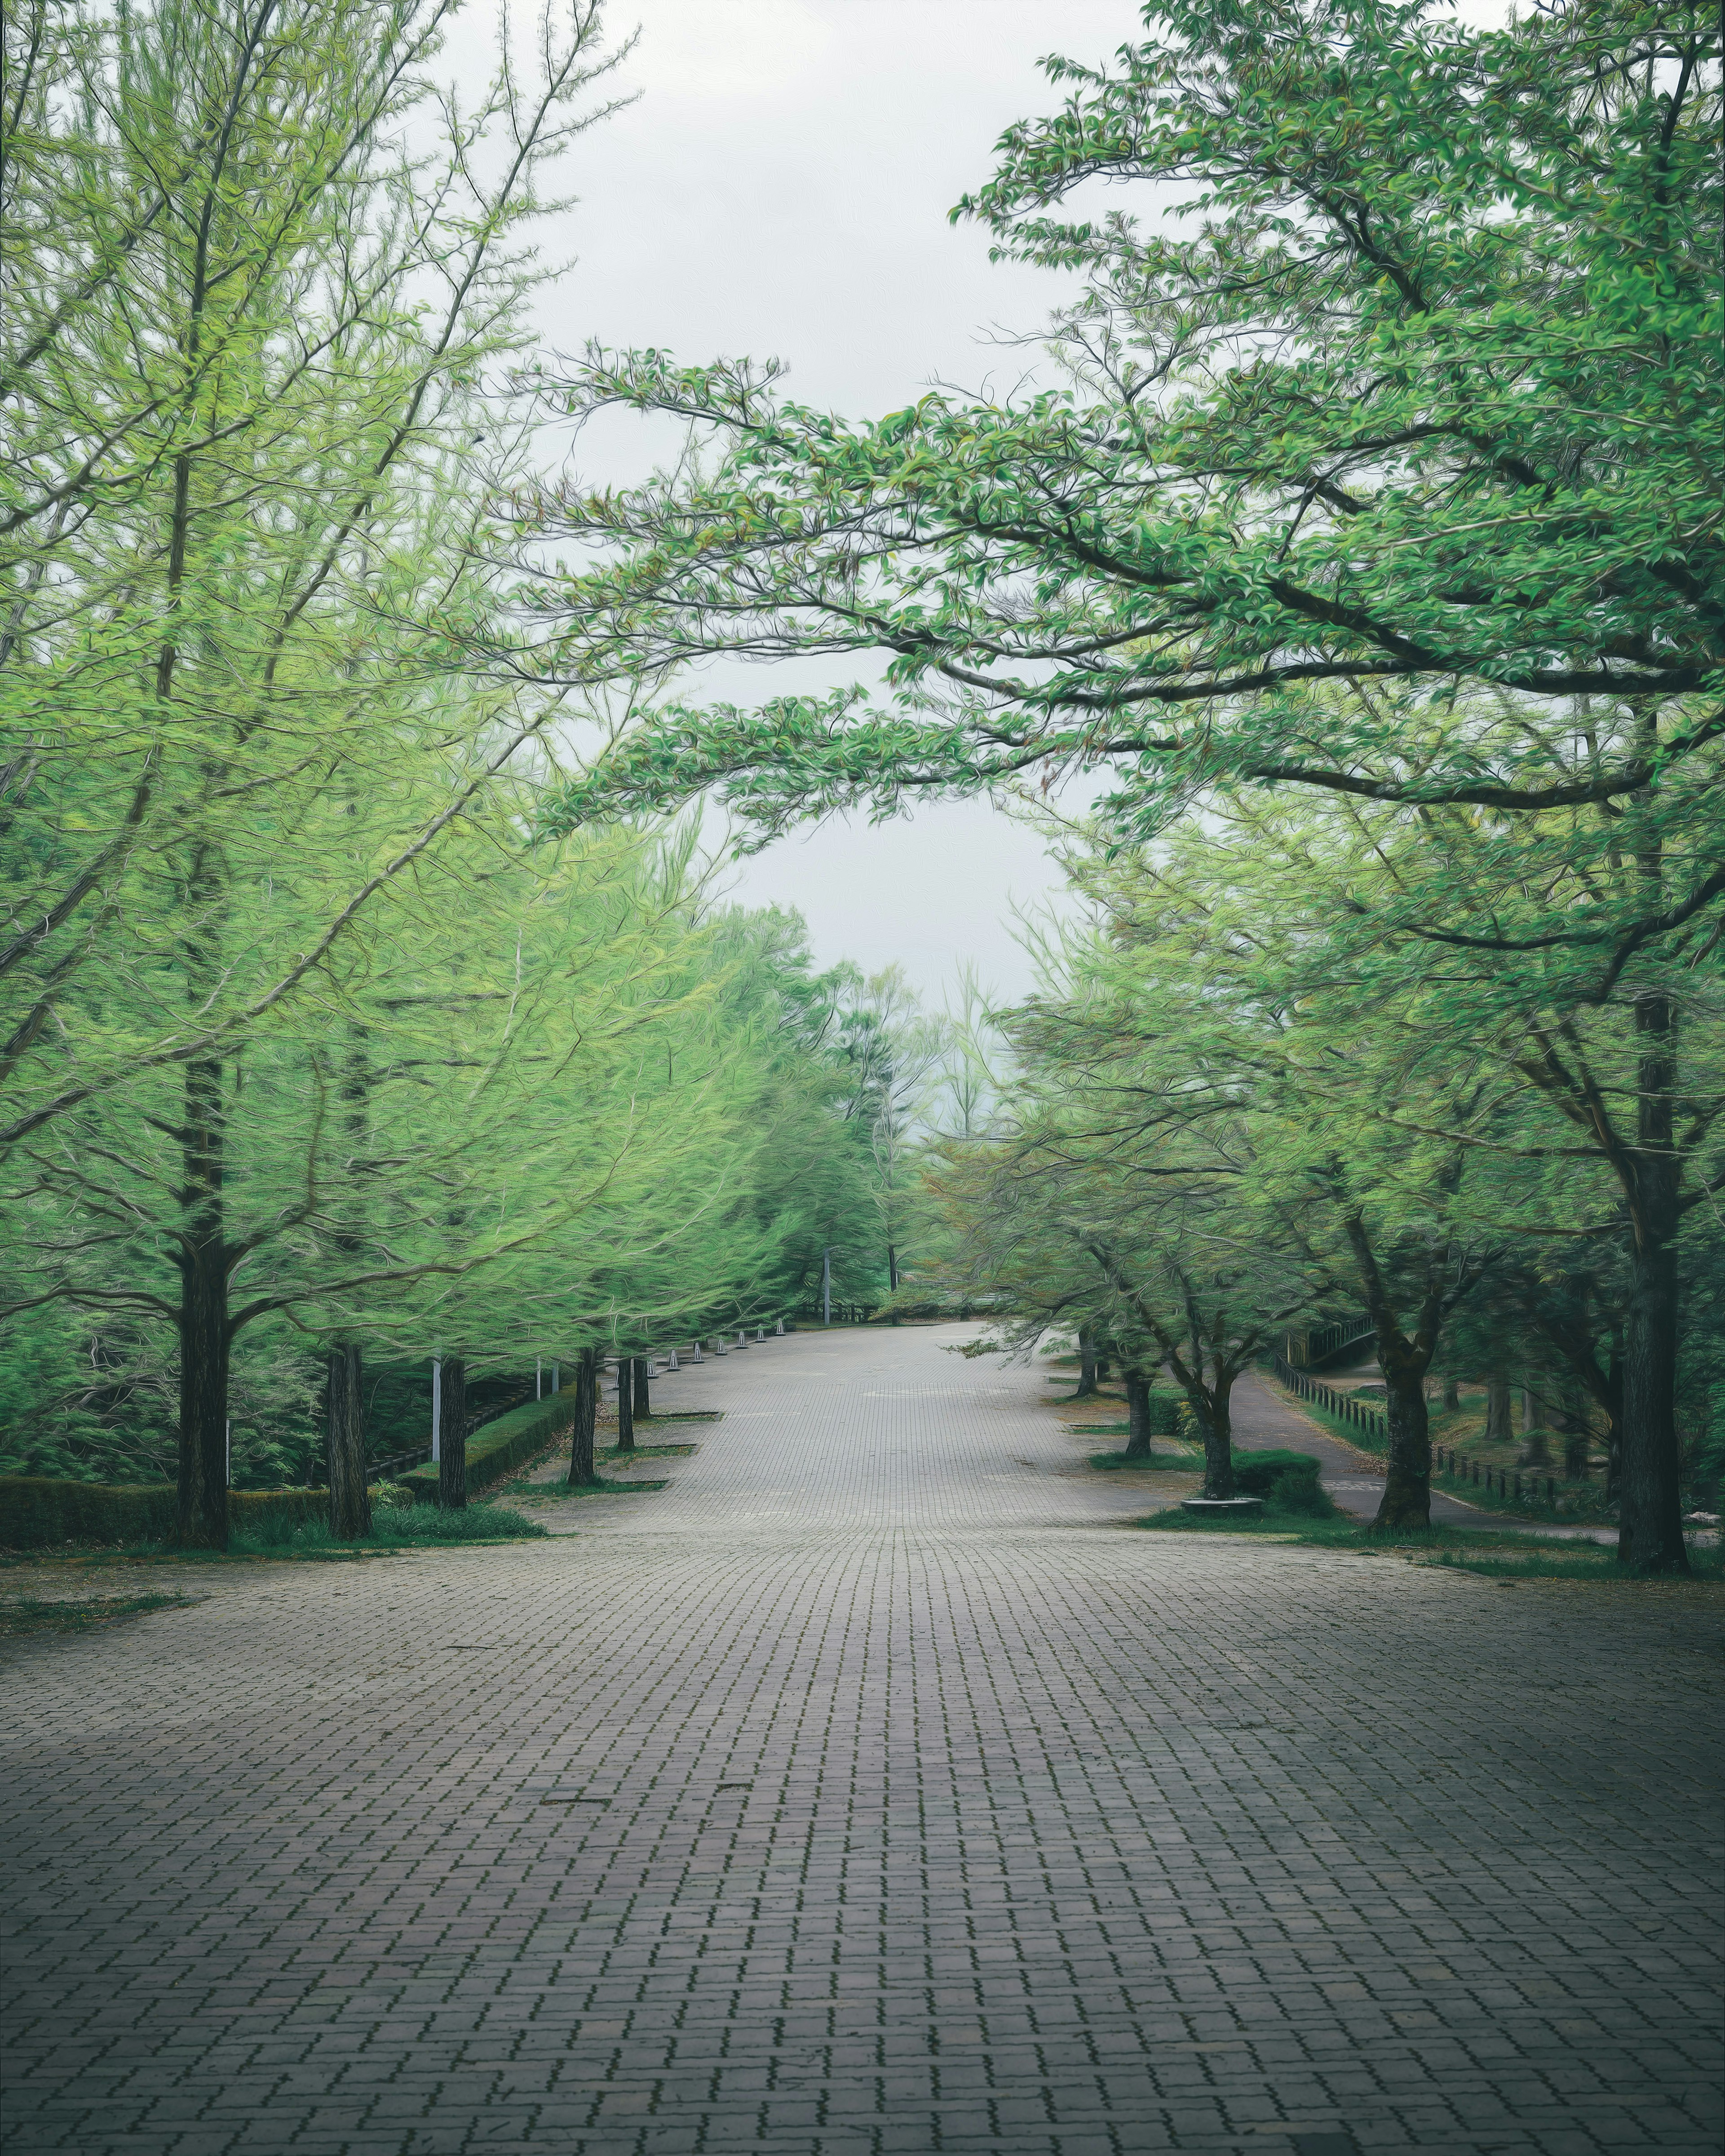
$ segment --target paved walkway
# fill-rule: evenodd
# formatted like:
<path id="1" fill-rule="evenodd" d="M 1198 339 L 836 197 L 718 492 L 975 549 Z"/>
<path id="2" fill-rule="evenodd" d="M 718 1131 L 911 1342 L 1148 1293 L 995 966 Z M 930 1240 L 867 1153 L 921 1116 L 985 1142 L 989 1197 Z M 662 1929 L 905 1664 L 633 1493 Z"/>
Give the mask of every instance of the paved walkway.
<path id="1" fill-rule="evenodd" d="M 237 1568 L 202 1605 L 8 1651 L 8 2156 L 256 2156 L 552 2150 L 561 2156 L 1137 2155 L 1137 2152 L 1717 2150 L 1717 1633 L 1696 1591 L 1498 1584 L 1376 1558 L 1132 1531 L 1141 1496 L 1091 1472 L 1048 1409 L 1043 1375 L 961 1362 L 950 1330 L 792 1337 L 683 1375 L 660 1399 L 726 1409 L 662 1495 L 590 1502 L 585 1532 L 534 1544 L 328 1566 Z"/>

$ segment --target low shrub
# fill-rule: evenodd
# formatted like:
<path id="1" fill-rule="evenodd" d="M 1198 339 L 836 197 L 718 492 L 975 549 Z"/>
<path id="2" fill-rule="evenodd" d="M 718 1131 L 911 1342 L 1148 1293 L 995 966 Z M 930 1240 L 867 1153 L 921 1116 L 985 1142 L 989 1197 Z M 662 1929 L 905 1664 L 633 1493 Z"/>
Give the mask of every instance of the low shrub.
<path id="1" fill-rule="evenodd" d="M 244 1555 L 293 1555 L 377 1548 L 404 1547 L 544 1537 L 549 1532 L 543 1525 L 505 1506 L 482 1503 L 450 1512 L 417 1503 L 399 1508 L 374 1506 L 372 1534 L 350 1542 L 332 1537 L 326 1517 L 319 1517 L 295 1522 L 278 1517 L 233 1535 L 232 1547 Z"/>
<path id="2" fill-rule="evenodd" d="M 1235 1451 L 1232 1458 L 1236 1488 L 1243 1494 L 1269 1499 L 1279 1483 L 1301 1481 L 1308 1483 L 1312 1491 L 1319 1496 L 1320 1463 L 1317 1457 L 1283 1448 L 1252 1451 Z"/>
<path id="3" fill-rule="evenodd" d="M 0 1477 L 0 1546 L 13 1549 L 43 1548 L 70 1543 L 107 1545 L 163 1543 L 172 1537 L 177 1519 L 177 1491 L 172 1484 L 117 1486 L 39 1477 Z M 309 1489 L 229 1492 L 230 1532 L 236 1537 L 259 1532 L 266 1524 L 294 1526 L 326 1512 L 327 1492 Z"/>
<path id="4" fill-rule="evenodd" d="M 1290 1471 L 1277 1476 L 1264 1496 L 1267 1512 L 1281 1516 L 1313 1518 L 1332 1518 L 1339 1517 L 1339 1509 L 1316 1477 Z"/>
<path id="5" fill-rule="evenodd" d="M 517 1467 L 534 1459 L 547 1444 L 569 1429 L 575 1412 L 576 1394 L 573 1388 L 549 1398 L 525 1404 L 485 1424 L 468 1440 L 466 1449 L 466 1484 L 470 1495 L 504 1480 Z M 435 1505 L 439 1471 L 437 1465 L 428 1462 L 408 1471 L 400 1480 L 420 1505 Z"/>

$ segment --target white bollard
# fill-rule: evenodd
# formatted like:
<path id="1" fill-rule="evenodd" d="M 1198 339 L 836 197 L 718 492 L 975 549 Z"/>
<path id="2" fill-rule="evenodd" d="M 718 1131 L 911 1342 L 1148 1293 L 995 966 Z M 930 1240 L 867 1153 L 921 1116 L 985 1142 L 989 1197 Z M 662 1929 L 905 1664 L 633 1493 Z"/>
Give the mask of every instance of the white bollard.
<path id="1" fill-rule="evenodd" d="M 716 1336 L 715 1345 L 717 1354 L 722 1357 L 730 1352 L 724 1335 Z"/>
<path id="2" fill-rule="evenodd" d="M 699 1365 L 703 1360 L 701 1343 L 698 1337 L 693 1342 L 692 1363 Z"/>
<path id="3" fill-rule="evenodd" d="M 739 1328 L 736 1344 L 740 1348 L 747 1348 L 749 1344 L 747 1338 L 746 1329 Z"/>
<path id="4" fill-rule="evenodd" d="M 776 1322 L 775 1330 L 775 1337 L 784 1337 L 784 1327 L 783 1321 L 781 1317 Z"/>
<path id="5" fill-rule="evenodd" d="M 680 1368 L 676 1349 L 673 1347 L 670 1352 L 667 1363 L 667 1371 L 675 1371 Z"/>
<path id="6" fill-rule="evenodd" d="M 756 1340 L 757 1343 L 764 1342 L 766 1337 L 764 1327 L 757 1327 L 756 1330 Z"/>

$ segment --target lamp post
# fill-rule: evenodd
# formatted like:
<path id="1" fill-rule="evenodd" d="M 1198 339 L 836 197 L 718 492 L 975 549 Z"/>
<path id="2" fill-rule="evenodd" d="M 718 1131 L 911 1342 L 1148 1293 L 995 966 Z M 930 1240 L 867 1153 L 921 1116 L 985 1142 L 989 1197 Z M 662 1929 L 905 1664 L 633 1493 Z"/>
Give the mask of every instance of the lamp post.
<path id="1" fill-rule="evenodd" d="M 823 1327 L 829 1327 L 831 1321 L 831 1267 L 830 1263 L 831 1246 L 824 1246 L 823 1259 Z"/>

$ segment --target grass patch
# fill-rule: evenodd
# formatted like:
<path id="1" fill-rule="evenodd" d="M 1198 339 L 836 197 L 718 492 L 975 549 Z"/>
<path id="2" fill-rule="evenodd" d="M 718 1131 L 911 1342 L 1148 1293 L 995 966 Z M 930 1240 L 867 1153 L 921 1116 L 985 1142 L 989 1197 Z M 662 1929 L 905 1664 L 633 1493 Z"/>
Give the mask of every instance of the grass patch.
<path id="1" fill-rule="evenodd" d="M 542 1525 L 508 1507 L 488 1501 L 452 1512 L 426 1506 L 373 1508 L 372 1534 L 352 1542 L 334 1538 L 326 1520 L 311 1520 L 277 1531 L 269 1527 L 231 1538 L 234 1554 L 285 1558 L 340 1557 L 361 1552 L 501 1542 L 544 1537 L 548 1532 Z"/>
<path id="2" fill-rule="evenodd" d="M 663 1423 L 714 1423 L 723 1419 L 723 1410 L 709 1409 L 657 1412 L 646 1415 L 638 1415 L 634 1419 L 638 1428 Z"/>
<path id="3" fill-rule="evenodd" d="M 131 1595 L 67 1601 L 23 1600 L 0 1605 L 0 1640 L 18 1638 L 44 1632 L 68 1633 L 86 1631 L 106 1624 L 161 1609 L 193 1606 L 202 1598 L 169 1594 Z"/>
<path id="4" fill-rule="evenodd" d="M 1558 1541 L 1550 1537 L 1436 1526 L 1423 1530 L 1376 1530 L 1369 1524 L 1339 1516 L 1327 1520 L 1306 1518 L 1266 1506 L 1263 1513 L 1250 1522 L 1214 1522 L 1173 1507 L 1134 1522 L 1146 1531 L 1243 1536 L 1367 1555 L 1393 1555 L 1414 1563 L 1441 1567 L 1507 1581 L 1522 1579 L 1563 1580 L 1610 1584 L 1645 1581 L 1645 1576 L 1619 1564 L 1614 1549 L 1587 1540 Z M 1691 1544 L 1690 1557 L 1694 1578 L 1703 1584 L 1725 1585 L 1725 1551 Z"/>
<path id="5" fill-rule="evenodd" d="M 598 1456 L 612 1461 L 644 1458 L 691 1456 L 699 1450 L 699 1446 L 692 1442 L 653 1445 L 636 1444 L 630 1450 L 624 1451 L 615 1445 L 599 1448 Z"/>
<path id="6" fill-rule="evenodd" d="M 1099 1452 L 1088 1455 L 1088 1465 L 1100 1471 L 1112 1471 L 1125 1468 L 1195 1471 L 1201 1468 L 1203 1460 L 1197 1455 L 1187 1453 L 1173 1454 L 1153 1452 L 1147 1456 L 1132 1460 L 1123 1450 L 1117 1452 Z"/>

